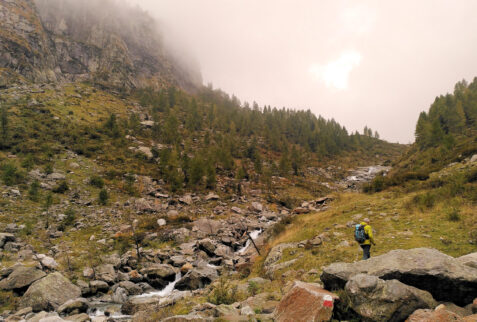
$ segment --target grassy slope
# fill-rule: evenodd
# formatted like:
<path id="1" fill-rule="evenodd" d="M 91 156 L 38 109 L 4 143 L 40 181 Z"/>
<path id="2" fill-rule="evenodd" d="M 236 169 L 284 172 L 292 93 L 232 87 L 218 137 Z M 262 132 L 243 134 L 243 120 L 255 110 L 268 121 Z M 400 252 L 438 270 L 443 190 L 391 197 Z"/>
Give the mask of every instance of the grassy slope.
<path id="1" fill-rule="evenodd" d="M 435 248 L 452 256 L 458 256 L 477 251 L 477 245 L 469 243 L 471 231 L 477 232 L 477 203 L 458 197 L 436 200 L 432 207 L 422 206 L 415 196 L 433 193 L 433 189 L 423 189 L 419 187 L 409 188 L 396 188 L 375 194 L 351 193 L 335 194 L 335 200 L 328 211 L 298 216 L 283 233 L 268 242 L 267 250 L 281 243 L 304 241 L 326 231 L 330 239 L 317 248 L 309 250 L 302 248 L 286 250 L 280 263 L 295 258 L 299 258 L 292 266 L 275 273 L 275 279 L 268 289 L 272 291 L 283 288 L 287 282 L 298 278 L 310 281 L 319 281 L 319 274 L 303 275 L 303 273 L 315 269 L 319 271 L 324 266 L 337 261 L 351 262 L 361 259 L 362 253 L 353 236 L 353 229 L 345 225 L 358 214 L 371 218 L 371 224 L 375 232 L 376 246 L 372 248 L 372 256 L 383 254 L 394 249 L 407 249 L 419 247 Z M 459 172 L 477 168 L 477 163 L 467 167 L 459 164 L 431 177 L 455 176 Z M 266 257 L 262 256 L 257 258 L 251 276 L 263 275 L 263 263 Z M 449 217 L 451 209 L 456 209 L 460 219 L 452 221 Z M 338 245 L 345 240 L 349 242 L 349 247 Z M 476 183 L 470 185 L 475 189 Z"/>

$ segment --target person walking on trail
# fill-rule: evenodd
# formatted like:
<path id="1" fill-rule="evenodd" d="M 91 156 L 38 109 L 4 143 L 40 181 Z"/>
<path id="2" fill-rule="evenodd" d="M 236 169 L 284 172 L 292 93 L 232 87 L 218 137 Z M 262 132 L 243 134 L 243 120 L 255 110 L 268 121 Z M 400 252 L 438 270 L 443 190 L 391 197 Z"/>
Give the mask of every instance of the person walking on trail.
<path id="1" fill-rule="evenodd" d="M 376 245 L 374 240 L 373 233 L 369 218 L 365 218 L 360 224 L 356 225 L 355 230 L 355 239 L 360 245 L 363 251 L 363 260 L 366 260 L 370 258 L 370 253 L 371 245 Z"/>

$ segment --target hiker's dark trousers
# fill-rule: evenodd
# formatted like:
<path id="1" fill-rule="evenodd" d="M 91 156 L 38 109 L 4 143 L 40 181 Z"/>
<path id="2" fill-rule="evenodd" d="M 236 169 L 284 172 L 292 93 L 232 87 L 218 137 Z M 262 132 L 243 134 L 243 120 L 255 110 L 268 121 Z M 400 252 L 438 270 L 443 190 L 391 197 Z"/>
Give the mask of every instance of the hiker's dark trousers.
<path id="1" fill-rule="evenodd" d="M 363 251 L 363 260 L 366 260 L 370 258 L 370 251 L 371 245 L 360 245 Z"/>

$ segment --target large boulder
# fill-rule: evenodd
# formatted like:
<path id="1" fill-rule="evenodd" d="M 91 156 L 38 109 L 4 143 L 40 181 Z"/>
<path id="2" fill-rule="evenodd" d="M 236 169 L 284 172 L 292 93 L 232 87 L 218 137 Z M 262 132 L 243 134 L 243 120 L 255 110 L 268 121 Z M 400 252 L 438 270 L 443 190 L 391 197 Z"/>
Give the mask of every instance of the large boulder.
<path id="1" fill-rule="evenodd" d="M 89 283 L 89 294 L 94 295 L 100 292 L 103 293 L 107 293 L 109 290 L 109 286 L 106 282 L 98 280 L 94 280 Z"/>
<path id="2" fill-rule="evenodd" d="M 295 281 L 289 292 L 283 297 L 274 312 L 275 321 L 280 322 L 296 322 L 319 321 L 327 321 L 331 320 L 334 305 L 334 301 L 338 299 L 336 295 L 321 288 L 318 284 Z"/>
<path id="3" fill-rule="evenodd" d="M 342 289 L 353 276 L 362 273 L 373 275 L 385 280 L 395 279 L 405 284 L 430 292 L 436 300 L 453 302 L 463 306 L 471 303 L 477 293 L 477 269 L 463 264 L 457 260 L 434 249 L 418 248 L 407 250 L 395 250 L 380 256 L 375 257 L 368 260 L 351 263 L 334 263 L 324 268 L 321 279 L 327 290 Z"/>
<path id="4" fill-rule="evenodd" d="M 72 284 L 71 282 L 58 272 L 55 272 L 35 282 L 31 285 L 23 296 L 20 302 L 20 307 L 32 307 L 35 312 L 38 312 L 43 310 L 47 311 L 56 310 L 61 305 L 69 300 L 78 298 L 81 296 L 81 292 L 80 288 Z"/>
<path id="5" fill-rule="evenodd" d="M 34 282 L 46 276 L 44 272 L 34 267 L 28 267 L 17 265 L 13 270 L 8 276 L 8 277 L 0 281 L 0 288 L 6 290 L 20 290 L 25 289 Z"/>
<path id="6" fill-rule="evenodd" d="M 163 289 L 166 285 L 175 280 L 177 271 L 171 266 L 166 264 L 155 264 L 151 266 L 146 268 L 145 268 L 140 271 L 150 285 L 156 288 Z"/>
<path id="7" fill-rule="evenodd" d="M 457 258 L 457 261 L 462 264 L 477 269 L 477 252 L 469 254 Z"/>
<path id="8" fill-rule="evenodd" d="M 110 264 L 104 264 L 95 268 L 95 275 L 98 280 L 101 280 L 107 283 L 112 284 L 117 281 L 117 274 L 115 270 L 114 265 Z"/>
<path id="9" fill-rule="evenodd" d="M 194 290 L 202 288 L 209 284 L 218 278 L 218 274 L 216 269 L 209 267 L 201 267 L 199 268 L 195 268 L 191 270 L 180 279 L 175 285 L 176 289 L 181 290 Z"/>
<path id="10" fill-rule="evenodd" d="M 221 227 L 222 226 L 220 222 L 218 221 L 205 218 L 202 218 L 195 221 L 194 221 L 193 225 L 194 229 L 196 229 L 201 232 L 208 234 L 210 234 L 215 235 Z"/>
<path id="11" fill-rule="evenodd" d="M 345 289 L 347 295 L 350 301 L 350 307 L 365 320 L 372 321 L 402 321 L 418 309 L 425 309 L 434 308 L 437 304 L 430 293 L 402 283 L 396 280 L 385 281 L 374 276 L 363 274 L 359 274 L 352 277 L 346 284 Z"/>
<path id="12" fill-rule="evenodd" d="M 444 308 L 440 308 L 435 310 L 427 309 L 421 309 L 417 310 L 411 315 L 406 319 L 406 322 L 447 322 L 451 321 L 458 322 L 464 322 L 464 319 L 459 315 Z"/>
<path id="13" fill-rule="evenodd" d="M 9 242 L 15 242 L 16 240 L 15 236 L 13 234 L 9 233 L 0 233 L 0 248 L 3 248 L 6 243 Z"/>
<path id="14" fill-rule="evenodd" d="M 68 315 L 73 315 L 82 313 L 86 313 L 89 308 L 89 303 L 87 299 L 83 298 L 76 298 L 78 299 L 73 299 L 69 300 L 60 306 L 58 307 L 57 311 L 59 314 Z"/>
<path id="15" fill-rule="evenodd" d="M 205 251 L 209 256 L 213 256 L 217 246 L 211 239 L 207 238 L 199 241 L 198 241 L 197 245 L 199 249 Z"/>

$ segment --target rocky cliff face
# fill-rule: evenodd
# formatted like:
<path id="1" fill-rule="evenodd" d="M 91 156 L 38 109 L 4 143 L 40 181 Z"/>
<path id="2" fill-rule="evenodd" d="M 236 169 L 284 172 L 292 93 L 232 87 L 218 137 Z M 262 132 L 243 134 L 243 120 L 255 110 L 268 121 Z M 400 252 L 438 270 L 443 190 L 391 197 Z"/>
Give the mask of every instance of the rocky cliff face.
<path id="1" fill-rule="evenodd" d="M 141 10 L 132 8 L 120 2 L 92 0 L 84 2 L 69 0 L 1 0 L 0 5 L 0 67 L 4 78 L 13 71 L 29 80 L 36 82 L 76 81 L 87 80 L 108 87 L 129 89 L 148 86 L 157 87 L 176 85 L 186 89 L 193 89 L 201 84 L 200 74 L 196 68 L 187 68 L 173 57 L 164 46 L 154 20 Z"/>

